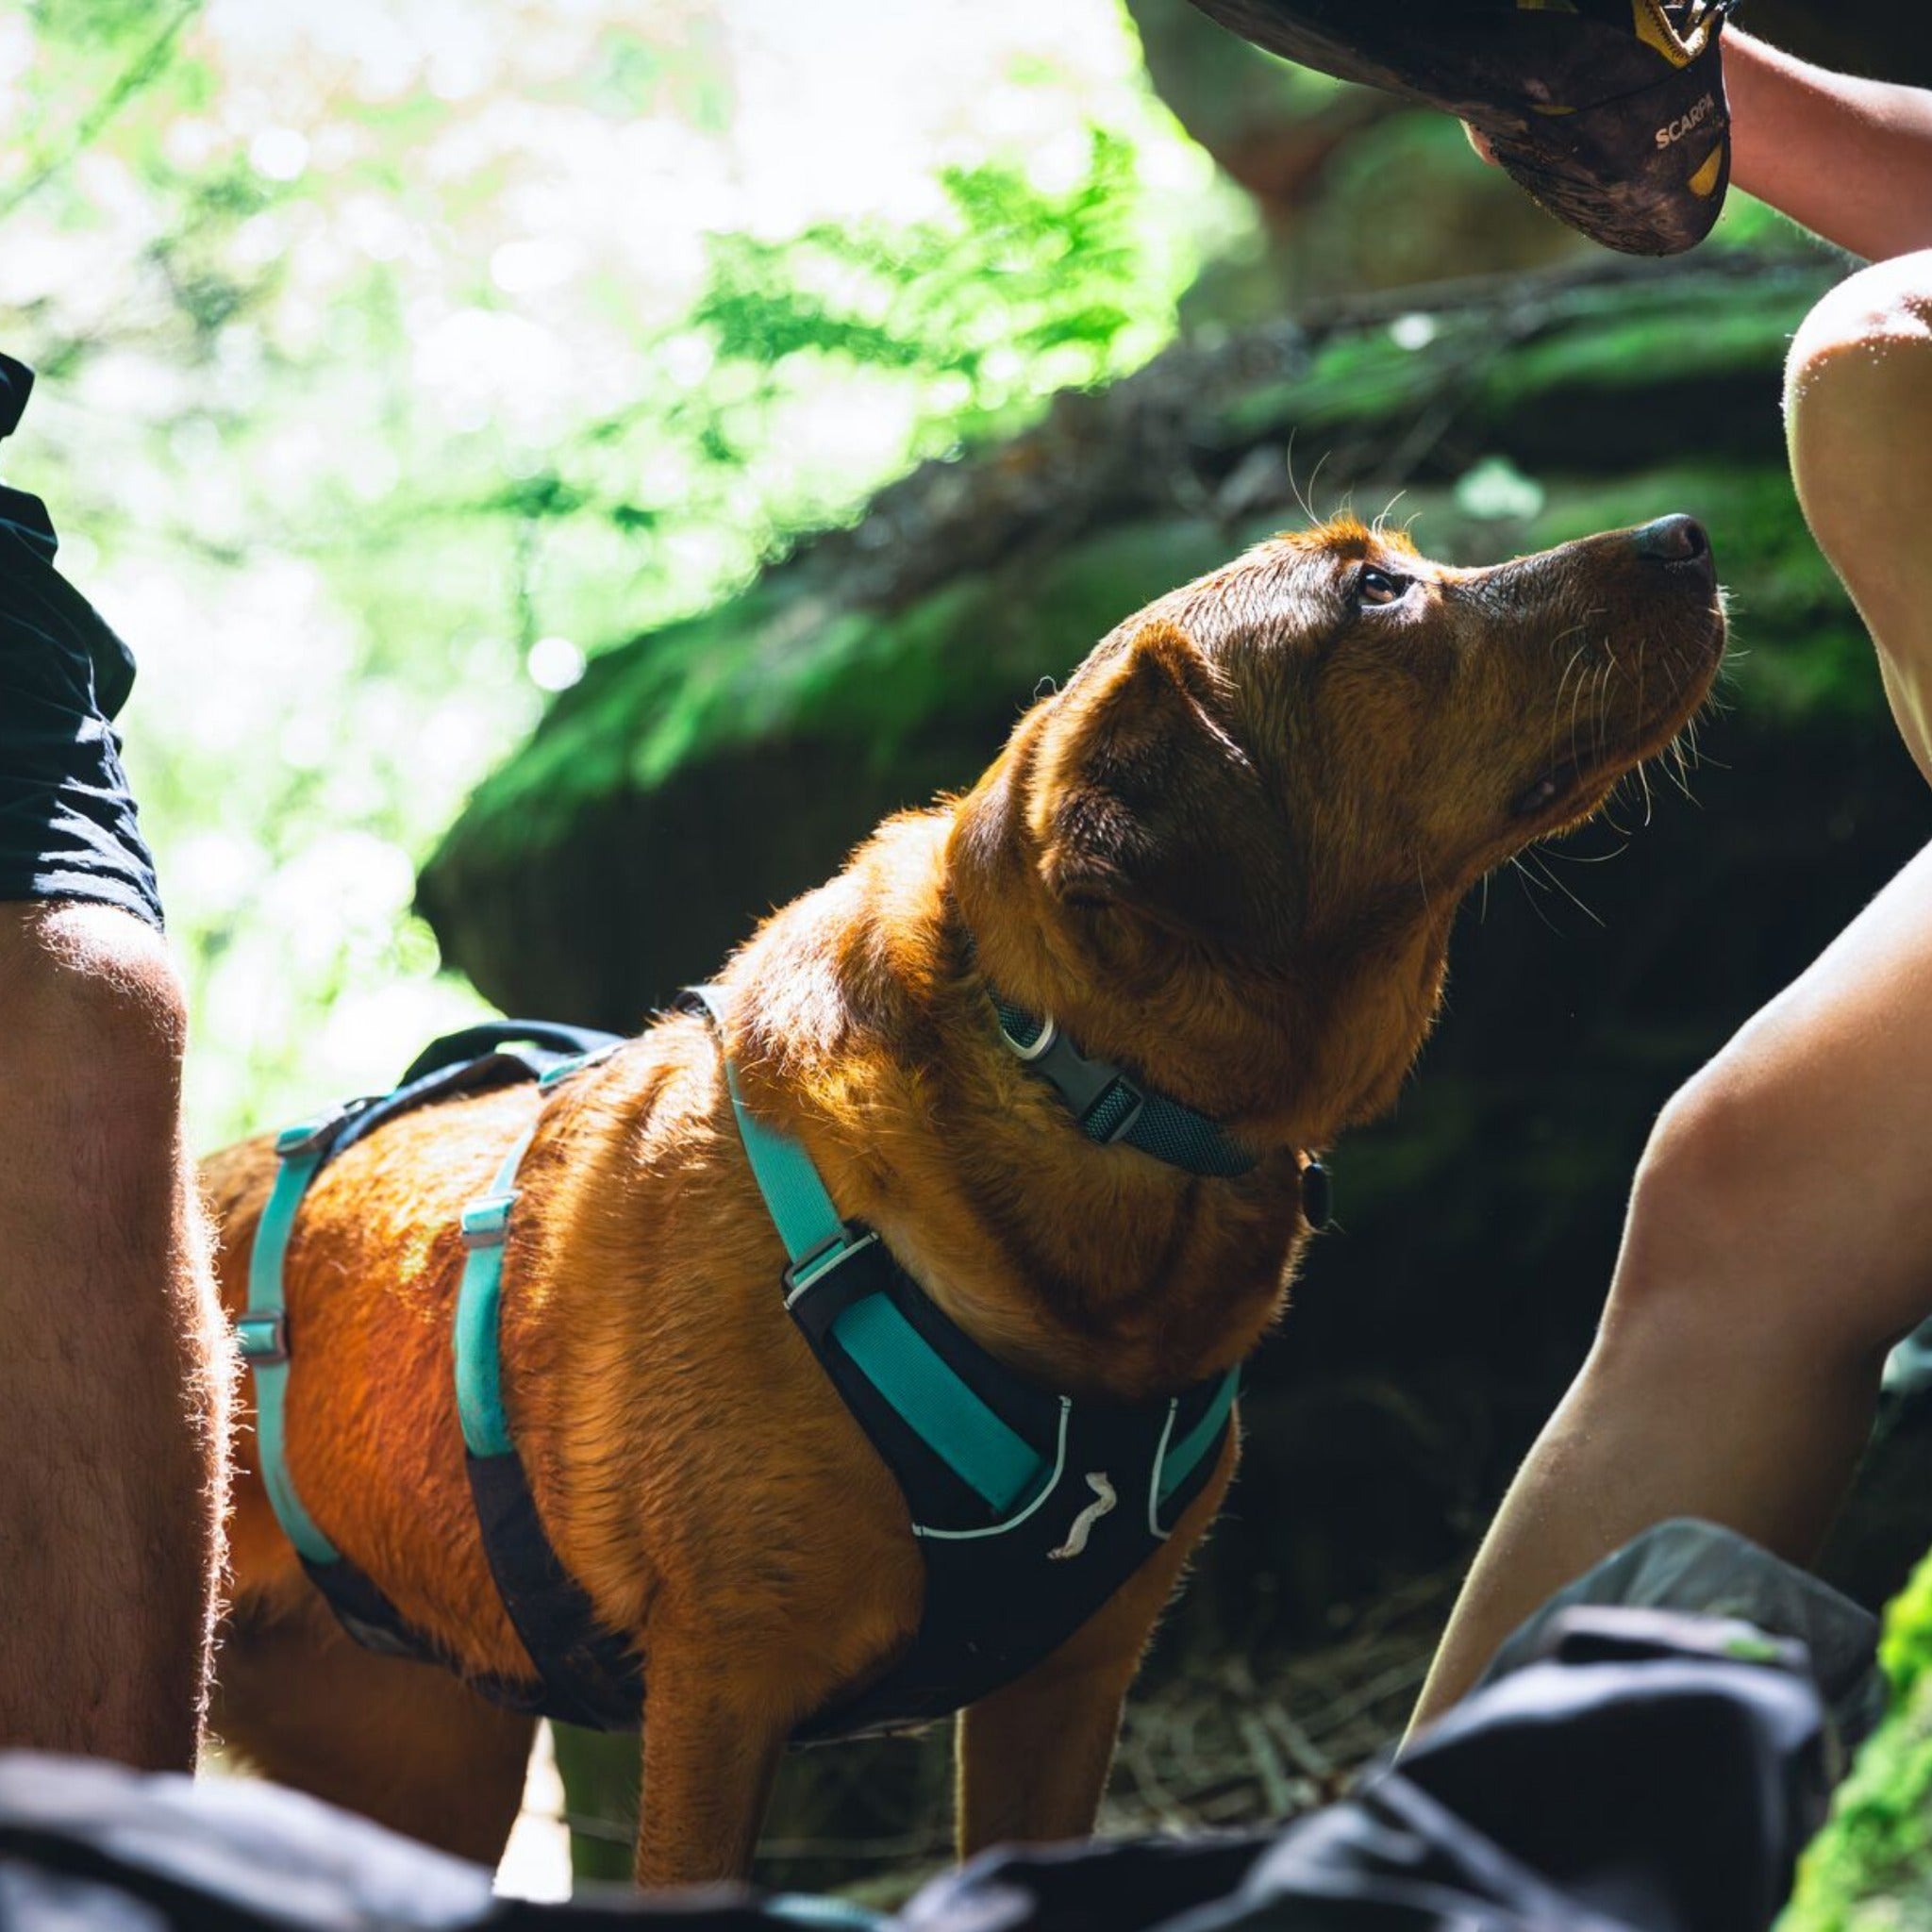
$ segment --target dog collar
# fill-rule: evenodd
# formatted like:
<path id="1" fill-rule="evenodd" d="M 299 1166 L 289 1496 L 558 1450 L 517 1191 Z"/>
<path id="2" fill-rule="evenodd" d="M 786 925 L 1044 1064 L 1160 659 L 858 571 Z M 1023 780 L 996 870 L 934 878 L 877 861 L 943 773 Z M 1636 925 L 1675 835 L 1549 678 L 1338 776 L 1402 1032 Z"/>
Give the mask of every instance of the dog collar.
<path id="1" fill-rule="evenodd" d="M 1202 1176 L 1232 1178 L 1253 1170 L 1260 1156 L 1199 1110 L 1141 1086 L 1113 1063 L 1083 1054 L 1049 1016 L 1038 1018 L 989 989 L 1001 1039 L 1015 1057 L 1057 1088 L 1085 1136 L 1100 1144 L 1127 1144 L 1167 1164 Z M 1324 1227 L 1328 1222 L 1328 1174 L 1316 1156 L 1301 1154 L 1304 1213 L 1312 1227 Z"/>
<path id="2" fill-rule="evenodd" d="M 1050 1017 L 1036 1017 L 988 988 L 1001 1039 L 1015 1057 L 1056 1087 L 1084 1134 L 1098 1144 L 1127 1144 L 1169 1165 L 1207 1177 L 1233 1178 L 1251 1171 L 1261 1158 L 1208 1115 L 1138 1083 L 1114 1063 L 1083 1054 Z M 1331 1192 L 1329 1173 L 1317 1156 L 1303 1150 L 1300 1155 L 1303 1214 L 1310 1227 L 1320 1230 L 1330 1224 Z"/>

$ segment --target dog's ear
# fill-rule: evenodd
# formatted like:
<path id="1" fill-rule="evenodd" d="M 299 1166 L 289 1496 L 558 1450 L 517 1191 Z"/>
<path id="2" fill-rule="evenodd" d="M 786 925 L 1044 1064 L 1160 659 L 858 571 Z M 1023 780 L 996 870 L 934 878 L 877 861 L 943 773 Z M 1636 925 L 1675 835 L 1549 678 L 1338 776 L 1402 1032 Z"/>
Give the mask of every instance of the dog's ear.
<path id="1" fill-rule="evenodd" d="M 1160 921 L 1196 930 L 1224 931 L 1245 922 L 1234 849 L 1254 827 L 1259 788 L 1244 754 L 1217 718 L 1227 708 L 1220 675 L 1176 625 L 1158 619 L 1144 625 L 1114 655 L 1067 689 L 1046 735 L 1029 810 L 1043 880 L 1063 902 L 1074 907 L 1129 906 Z"/>

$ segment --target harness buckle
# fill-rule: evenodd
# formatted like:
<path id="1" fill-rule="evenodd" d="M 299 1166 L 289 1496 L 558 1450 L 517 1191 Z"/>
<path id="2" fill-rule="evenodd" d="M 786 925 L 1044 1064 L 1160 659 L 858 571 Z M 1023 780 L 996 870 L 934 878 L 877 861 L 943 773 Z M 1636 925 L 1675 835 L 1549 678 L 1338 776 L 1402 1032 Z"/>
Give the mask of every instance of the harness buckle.
<path id="1" fill-rule="evenodd" d="M 541 1091 L 546 1091 L 611 1057 L 623 1041 L 612 1041 L 561 1061 L 540 1075 L 537 1083 Z"/>
<path id="2" fill-rule="evenodd" d="M 879 1241 L 876 1232 L 867 1229 L 855 1240 L 851 1224 L 842 1224 L 838 1231 L 806 1256 L 787 1265 L 780 1275 L 786 1290 L 785 1305 L 788 1308 L 843 1263 Z"/>
<path id="3" fill-rule="evenodd" d="M 284 1160 L 315 1151 L 329 1140 L 354 1110 L 347 1107 L 333 1108 L 325 1114 L 286 1127 L 276 1135 L 274 1150 L 277 1158 Z"/>
<path id="4" fill-rule="evenodd" d="M 253 1370 L 284 1365 L 289 1359 L 285 1311 L 280 1308 L 245 1311 L 236 1318 L 233 1329 L 240 1356 Z"/>
<path id="5" fill-rule="evenodd" d="M 462 1243 L 467 1252 L 504 1244 L 512 1209 L 517 1199 L 517 1192 L 513 1191 L 484 1195 L 470 1201 L 462 1209 L 459 1222 Z"/>

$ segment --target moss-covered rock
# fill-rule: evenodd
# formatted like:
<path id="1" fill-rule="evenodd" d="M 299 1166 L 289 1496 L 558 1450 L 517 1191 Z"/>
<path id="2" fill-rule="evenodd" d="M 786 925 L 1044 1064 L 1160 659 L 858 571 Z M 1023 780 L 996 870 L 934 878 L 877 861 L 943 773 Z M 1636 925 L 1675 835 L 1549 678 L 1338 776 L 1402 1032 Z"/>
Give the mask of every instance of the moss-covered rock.
<path id="1" fill-rule="evenodd" d="M 1803 1858 L 1795 1897 L 1780 1922 L 1779 1932 L 1909 1932 L 1932 1926 L 1932 1557 L 1927 1557 L 1889 1610 L 1881 1655 L 1892 1686 L 1893 1708 L 1887 1722 L 1865 1746 L 1849 1779 L 1840 1791 L 1831 1819 Z"/>
<path id="2" fill-rule="evenodd" d="M 1480 561 L 1681 508 L 1708 524 L 1737 619 L 1727 714 L 1708 724 L 1694 808 L 1660 787 L 1619 809 L 1639 848 L 1608 865 L 1624 840 L 1612 826 L 1498 876 L 1462 919 L 1446 1017 L 1397 1115 L 1339 1150 L 1340 1233 L 1316 1244 L 1283 1330 L 1253 1365 L 1241 1482 L 1165 1640 L 1171 1657 L 1318 1641 L 1426 1568 L 1455 1561 L 1586 1351 L 1613 1262 L 1628 1181 L 1658 1106 L 1706 1054 L 1804 967 L 1924 839 L 1924 788 L 1890 724 L 1862 630 L 1805 530 L 1786 474 L 1778 408 L 1782 342 L 1830 275 L 1825 267 L 1724 262 L 1512 282 L 1424 306 L 1358 306 L 1174 351 L 1106 395 L 1069 397 L 1029 436 L 914 475 L 713 611 L 607 652 L 476 797 L 424 875 L 423 897 L 451 957 L 505 1005 L 627 1026 L 680 981 L 707 973 L 767 907 L 824 877 L 882 814 L 973 778 L 1044 675 L 1059 675 L 1138 604 L 1302 514 L 1287 460 L 1319 499 L 1407 517 L 1431 554 Z M 1932 1482 L 1932 1431 L 1889 1441 L 1872 1492 L 1891 1500 L 1856 1515 L 1836 1573 L 1871 1600 L 1896 1589 L 1925 1534 L 1908 1501 Z M 872 1795 L 870 1831 L 911 1830 L 913 1780 L 898 1772 Z"/>
<path id="3" fill-rule="evenodd" d="M 555 704 L 527 747 L 483 785 L 423 874 L 421 900 L 449 956 L 496 1000 L 626 1025 L 682 980 L 707 972 L 764 910 L 825 875 L 879 817 L 974 777 L 1042 677 L 1061 675 L 1137 605 L 1301 514 L 1289 458 L 1329 502 L 1350 489 L 1375 507 L 1397 496 L 1431 551 L 1473 560 L 1676 508 L 1705 515 L 1746 611 L 1767 700 L 1800 706 L 1870 686 L 1840 675 L 1857 625 L 1807 537 L 1784 475 L 1776 407 L 1782 342 L 1827 277 L 1814 263 L 1727 261 L 1699 270 L 1615 269 L 1511 281 L 1423 308 L 1341 308 L 1213 344 L 1182 345 L 1108 394 L 1068 396 L 1040 428 L 1000 448 L 929 466 L 883 494 L 858 526 L 821 537 L 716 609 L 609 650 Z"/>

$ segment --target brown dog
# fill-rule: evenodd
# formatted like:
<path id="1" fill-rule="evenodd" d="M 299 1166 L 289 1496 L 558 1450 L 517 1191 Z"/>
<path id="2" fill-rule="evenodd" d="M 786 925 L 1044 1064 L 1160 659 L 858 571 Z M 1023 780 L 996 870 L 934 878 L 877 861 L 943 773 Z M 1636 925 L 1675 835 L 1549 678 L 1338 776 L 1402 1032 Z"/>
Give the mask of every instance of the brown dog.
<path id="1" fill-rule="evenodd" d="M 1277 1316 L 1303 1237 L 1300 1157 L 1391 1104 L 1433 1020 L 1456 904 L 1485 870 L 1597 808 L 1621 774 L 1666 745 L 1704 697 L 1723 650 L 1724 620 L 1703 531 L 1679 517 L 1485 570 L 1451 570 L 1352 520 L 1271 541 L 1123 624 L 1059 693 L 1035 705 L 970 794 L 887 823 L 831 883 L 771 917 L 723 974 L 727 1044 L 751 1106 L 807 1146 L 842 1214 L 865 1222 L 960 1328 L 1045 1388 L 1127 1402 L 1190 1386 L 1240 1361 Z M 527 1679 L 530 1669 L 487 1569 L 463 1467 L 449 1363 L 460 1209 L 540 1112 L 507 1264 L 501 1328 L 507 1408 L 551 1541 L 608 1626 L 632 1638 L 647 1673 L 638 1878 L 653 1886 L 744 1873 L 777 1754 L 801 1721 L 888 1665 L 922 1619 L 923 1569 L 902 1493 L 781 1307 L 779 1242 L 745 1164 L 711 1027 L 674 1016 L 547 1097 L 527 1087 L 449 1103 L 391 1122 L 321 1171 L 290 1246 L 289 1466 L 311 1515 L 410 1620 L 468 1673 Z M 436 1669 L 366 1654 L 341 1637 L 270 1513 L 250 1451 L 242 1457 L 232 1530 L 237 1598 L 219 1669 L 219 1732 L 268 1773 L 475 1857 L 495 1857 L 517 1808 L 531 1727 Z M 1047 1661 L 965 1711 L 960 1729 L 959 1845 L 1088 1831 L 1142 1646 L 1233 1474 L 1234 1440 L 1157 1557 Z M 987 985 L 1227 1127 L 1263 1158 L 1239 1179 L 1198 1178 L 1126 1147 L 1096 1145 L 997 1035 Z M 211 1161 L 232 1309 L 275 1161 L 258 1141 Z"/>

